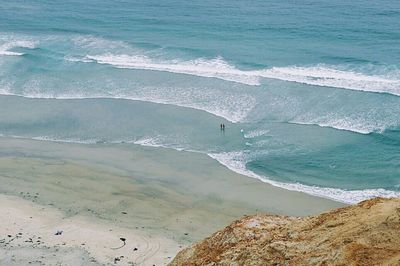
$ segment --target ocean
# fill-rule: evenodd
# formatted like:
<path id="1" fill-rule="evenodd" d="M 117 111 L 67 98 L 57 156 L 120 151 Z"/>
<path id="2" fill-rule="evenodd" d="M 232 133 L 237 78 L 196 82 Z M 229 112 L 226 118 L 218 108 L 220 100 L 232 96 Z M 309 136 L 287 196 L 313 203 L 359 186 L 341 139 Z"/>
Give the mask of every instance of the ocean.
<path id="1" fill-rule="evenodd" d="M 180 0 L 158 1 L 94 0 L 52 1 L 44 0 L 28 1 L 16 0 L 0 2 L 0 136 L 91 144 L 96 143 L 128 143 L 207 154 L 231 170 L 279 187 L 350 203 L 376 196 L 400 196 L 400 4 L 399 0 L 363 1 L 359 0 L 251 1 L 238 0 L 232 1 L 186 1 Z M 220 123 L 226 124 L 225 132 L 220 130 Z"/>

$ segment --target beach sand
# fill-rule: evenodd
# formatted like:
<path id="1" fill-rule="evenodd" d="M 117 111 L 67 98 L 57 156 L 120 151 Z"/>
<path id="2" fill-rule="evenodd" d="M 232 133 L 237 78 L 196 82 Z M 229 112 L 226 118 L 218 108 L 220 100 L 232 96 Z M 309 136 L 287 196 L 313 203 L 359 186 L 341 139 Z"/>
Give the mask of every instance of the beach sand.
<path id="1" fill-rule="evenodd" d="M 102 221 L 82 216 L 65 217 L 62 212 L 52 207 L 45 207 L 11 196 L 1 195 L 0 200 L 0 210 L 2 217 L 0 232 L 2 239 L 0 239 L 0 261 L 2 265 L 12 265 L 16 264 L 23 265 L 33 264 L 46 265 L 100 265 L 107 264 L 136 265 L 144 263 L 148 265 L 163 265 L 171 260 L 171 254 L 178 251 L 177 243 L 166 238 L 148 235 L 141 231 L 114 226 L 112 222 Z"/>
<path id="2" fill-rule="evenodd" d="M 48 265 L 96 265 L 100 264 L 141 265 L 164 265 L 171 261 L 177 251 L 205 237 L 245 214 L 268 213 L 306 216 L 344 205 L 333 201 L 274 187 L 257 180 L 234 173 L 206 155 L 172 150 L 125 144 L 96 144 L 90 145 L 8 138 L 0 138 L 0 211 L 3 217 L 0 226 L 0 264 L 25 265 L 29 262 L 39 265 L 41 261 Z M 125 238 L 126 245 L 118 249 L 123 243 L 120 238 Z M 54 235 L 59 230 L 63 231 L 62 235 Z"/>

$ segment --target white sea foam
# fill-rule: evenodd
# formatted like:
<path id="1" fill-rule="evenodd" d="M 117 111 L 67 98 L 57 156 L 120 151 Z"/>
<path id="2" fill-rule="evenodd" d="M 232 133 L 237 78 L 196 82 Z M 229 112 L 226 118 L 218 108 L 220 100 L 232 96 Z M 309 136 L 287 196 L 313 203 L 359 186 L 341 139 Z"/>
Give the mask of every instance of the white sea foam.
<path id="1" fill-rule="evenodd" d="M 315 118 L 298 118 L 288 122 L 290 123 L 306 125 L 316 125 L 320 127 L 326 127 L 341 130 L 349 131 L 362 134 L 378 133 L 382 133 L 388 128 L 392 126 L 397 126 L 400 120 L 396 121 L 396 120 L 388 122 L 382 119 L 370 119 L 370 121 L 366 119 L 361 116 L 352 118 L 353 117 L 338 117 L 333 115 L 330 117 L 322 116 Z"/>
<path id="2" fill-rule="evenodd" d="M 268 132 L 269 134 L 269 130 L 254 130 L 250 131 L 244 134 L 244 138 L 249 139 L 259 137 L 267 134 Z"/>
<path id="3" fill-rule="evenodd" d="M 370 133 L 379 131 L 382 132 L 384 131 L 384 127 L 381 131 L 373 127 L 369 127 L 368 125 L 358 124 L 352 123 L 352 121 L 349 121 L 345 119 L 336 119 L 338 120 L 324 121 L 319 122 L 315 121 L 301 121 L 295 120 L 290 122 L 290 123 L 302 125 L 315 125 L 320 127 L 324 127 L 353 132 L 363 134 L 370 134 Z"/>
<path id="4" fill-rule="evenodd" d="M 181 74 L 185 74 L 203 77 L 213 78 L 217 78 L 229 81 L 251 85 L 260 85 L 260 80 L 258 76 L 254 75 L 249 72 L 240 70 L 231 65 L 219 57 L 212 59 L 206 59 L 200 58 L 193 60 L 184 61 L 178 60 L 155 60 L 143 55 L 120 55 L 106 54 L 104 55 L 89 55 L 82 59 L 85 60 L 91 60 L 100 64 L 108 64 L 116 67 L 143 70 L 161 71 Z"/>
<path id="5" fill-rule="evenodd" d="M 264 78 L 275 79 L 318 86 L 382 93 L 387 93 L 400 96 L 400 69 L 394 69 L 370 68 L 365 74 L 363 70 L 350 67 L 319 64 L 311 66 L 296 66 L 276 67 L 254 70 L 243 70 L 226 61 L 221 56 L 212 59 L 200 58 L 191 60 L 171 59 L 163 59 L 159 56 L 155 57 L 144 51 L 137 49 L 122 41 L 110 40 L 89 35 L 75 36 L 71 41 L 82 53 L 89 53 L 85 56 L 78 56 L 74 53 L 65 56 L 65 60 L 76 62 L 93 62 L 111 65 L 118 68 L 126 68 L 144 70 L 160 71 L 214 78 L 250 85 L 261 85 Z M 24 53 L 12 51 L 15 47 L 32 49 L 36 47 L 37 42 L 28 37 L 5 36 L 0 37 L 0 55 L 18 56 Z M 104 53 L 104 49 L 109 52 Z M 51 36 L 52 40 L 56 37 Z"/>
<path id="6" fill-rule="evenodd" d="M 153 147 L 162 147 L 162 145 L 159 140 L 160 139 L 154 138 L 141 138 L 141 139 L 133 141 L 131 142 L 138 145 Z"/>
<path id="7" fill-rule="evenodd" d="M 208 154 L 208 155 L 229 169 L 240 174 L 255 178 L 272 185 L 278 187 L 293 191 L 303 192 L 312 195 L 326 198 L 345 203 L 352 204 L 358 203 L 358 202 L 375 197 L 400 197 L 400 192 L 391 191 L 380 188 L 376 189 L 352 190 L 347 190 L 335 188 L 329 188 L 305 185 L 298 183 L 287 183 L 275 181 L 263 176 L 257 174 L 247 169 L 245 165 L 245 157 L 243 152 L 226 152 L 228 153 Z"/>
<path id="8" fill-rule="evenodd" d="M 162 136 L 157 136 L 155 137 L 146 137 L 131 141 L 127 141 L 127 143 L 131 143 L 143 146 L 152 147 L 158 147 L 172 149 L 179 151 L 182 151 L 186 149 L 182 147 L 178 144 L 169 143 L 169 144 L 164 141 Z"/>
<path id="9" fill-rule="evenodd" d="M 167 104 L 200 110 L 204 111 L 223 118 L 233 123 L 241 122 L 246 118 L 248 114 L 256 104 L 256 99 L 253 97 L 245 93 L 232 93 L 228 95 L 223 91 L 216 88 L 212 90 L 200 90 L 196 88 L 181 88 L 177 87 L 167 88 L 146 88 L 125 94 L 120 93 L 114 98 L 122 98 L 132 100 L 143 101 L 163 104 Z"/>
<path id="10" fill-rule="evenodd" d="M 337 69 L 333 66 L 321 65 L 306 67 L 291 66 L 285 67 L 275 67 L 267 69 L 257 70 L 241 70 L 225 61 L 220 57 L 212 59 L 207 59 L 201 58 L 193 60 L 184 61 L 180 60 L 157 60 L 141 54 L 136 55 L 114 54 L 88 55 L 82 58 L 75 58 L 72 60 L 80 60 L 84 62 L 92 61 L 101 64 L 106 64 L 121 68 L 125 68 L 145 70 L 161 71 L 214 78 L 250 85 L 260 85 L 263 78 L 275 79 L 312 85 L 319 86 L 340 88 L 354 90 L 384 93 L 388 93 L 400 96 L 400 71 L 393 73 L 389 76 L 379 75 L 369 75 L 350 70 L 343 70 Z"/>
<path id="11" fill-rule="evenodd" d="M 73 99 L 122 99 L 172 105 L 194 109 L 204 111 L 223 118 L 233 123 L 237 123 L 243 121 L 251 110 L 255 106 L 256 102 L 255 98 L 243 93 L 233 93 L 227 96 L 220 92 L 216 89 L 208 92 L 196 90 L 196 88 L 145 88 L 127 93 L 117 92 L 119 93 L 109 92 L 99 93 L 75 92 L 57 93 L 43 92 L 32 90 L 22 93 L 13 93 L 10 89 L 0 88 L 0 95 L 16 96 L 28 98 L 41 99 L 62 99 L 66 100 Z"/>
<path id="12" fill-rule="evenodd" d="M 23 48 L 34 49 L 37 42 L 25 40 L 9 40 L 11 41 L 6 41 L 6 42 L 0 45 L 0 56 L 19 56 L 23 55 L 23 53 L 10 51 L 13 49 L 16 48 Z"/>
<path id="13" fill-rule="evenodd" d="M 277 79 L 294 82 L 312 85 L 347 89 L 372 92 L 387 93 L 400 96 L 400 72 L 393 74 L 389 77 L 377 75 L 368 75 L 349 70 L 345 71 L 336 69 L 334 67 L 323 65 L 316 65 L 318 66 L 304 67 L 299 67 L 295 66 L 287 67 L 276 67 L 269 69 L 259 71 L 259 75 L 262 77 Z"/>
<path id="14" fill-rule="evenodd" d="M 45 136 L 40 136 L 36 137 L 32 137 L 31 139 L 35 140 L 46 141 L 56 142 L 67 143 L 87 144 L 94 144 L 102 142 L 99 140 L 91 139 L 87 140 L 73 139 L 63 139 L 53 138 Z"/>
<path id="15" fill-rule="evenodd" d="M 57 142 L 62 143 L 88 144 L 114 144 L 131 143 L 143 146 L 154 147 L 171 148 L 167 145 L 163 145 L 160 140 L 160 139 L 156 137 L 152 138 L 148 137 L 149 138 L 144 138 L 137 140 L 117 140 L 109 141 L 102 139 L 90 139 L 68 138 L 58 138 L 47 136 L 26 137 L 22 136 L 14 135 L 7 136 L 0 134 L 0 137 L 7 137 L 21 139 L 29 139 L 41 141 Z M 179 148 L 175 150 L 182 151 Z"/>

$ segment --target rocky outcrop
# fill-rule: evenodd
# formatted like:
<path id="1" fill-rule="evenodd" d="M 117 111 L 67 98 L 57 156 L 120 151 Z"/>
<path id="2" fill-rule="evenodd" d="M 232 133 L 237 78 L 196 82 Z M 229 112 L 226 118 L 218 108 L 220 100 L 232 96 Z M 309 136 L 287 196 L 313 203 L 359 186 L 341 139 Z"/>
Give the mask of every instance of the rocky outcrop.
<path id="1" fill-rule="evenodd" d="M 337 209 L 315 216 L 303 217 L 305 218 L 270 215 L 262 215 L 246 216 L 198 243 L 179 252 L 170 265 L 325 265 L 400 265 L 400 199 L 390 199 L 376 198 L 371 200 L 364 201 L 356 205 Z"/>

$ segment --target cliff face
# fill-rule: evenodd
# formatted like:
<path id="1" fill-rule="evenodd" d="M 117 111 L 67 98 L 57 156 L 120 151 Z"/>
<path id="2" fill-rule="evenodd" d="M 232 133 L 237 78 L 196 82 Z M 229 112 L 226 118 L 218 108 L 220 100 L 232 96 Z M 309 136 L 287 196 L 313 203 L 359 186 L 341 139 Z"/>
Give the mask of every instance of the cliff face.
<path id="1" fill-rule="evenodd" d="M 179 252 L 170 265 L 325 265 L 400 265 L 400 199 L 387 199 L 378 198 L 364 201 L 356 205 L 338 209 L 319 215 L 302 218 L 270 215 L 261 215 L 247 216 L 235 222 L 202 241 L 190 247 Z"/>

